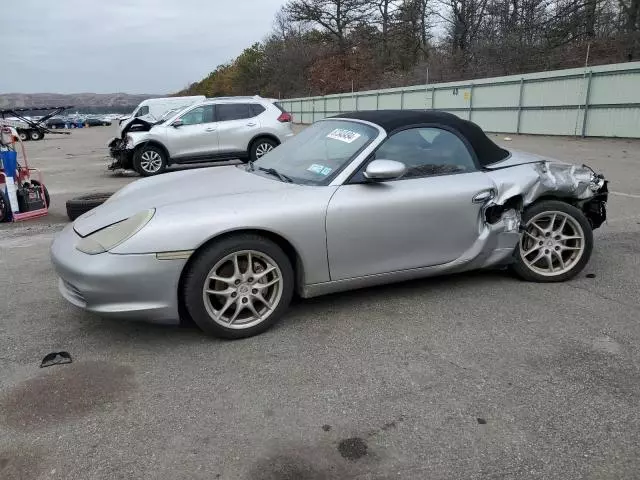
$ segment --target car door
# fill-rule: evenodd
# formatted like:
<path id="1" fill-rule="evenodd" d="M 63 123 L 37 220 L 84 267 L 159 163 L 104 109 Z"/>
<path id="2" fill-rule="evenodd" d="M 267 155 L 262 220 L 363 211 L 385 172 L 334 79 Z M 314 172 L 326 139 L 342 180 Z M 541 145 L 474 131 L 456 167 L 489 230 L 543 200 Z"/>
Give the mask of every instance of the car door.
<path id="1" fill-rule="evenodd" d="M 487 175 L 477 170 L 474 158 L 466 144 L 453 132 L 441 128 L 427 127 L 407 129 L 390 136 L 378 149 L 371 159 L 384 159 L 402 161 L 408 168 L 407 173 L 397 180 L 374 183 L 366 181 L 363 175 L 365 165 L 355 175 L 349 183 L 340 187 L 332 198 L 328 206 L 326 222 L 328 255 L 331 279 L 338 280 L 431 266 L 448 263 L 462 256 L 479 238 L 482 206 L 494 195 L 494 185 Z"/>
<path id="2" fill-rule="evenodd" d="M 180 123 L 175 126 L 171 125 L 166 127 L 166 131 L 167 147 L 172 158 L 177 159 L 188 159 L 208 156 L 217 153 L 218 149 L 218 126 L 214 116 L 214 106 L 210 104 L 197 106 L 185 112 L 177 119 Z"/>
<path id="3" fill-rule="evenodd" d="M 242 153 L 247 152 L 249 143 L 259 131 L 261 126 L 255 110 L 250 103 L 220 103 L 216 105 L 216 117 L 219 123 L 220 152 L 231 153 L 235 152 Z"/>

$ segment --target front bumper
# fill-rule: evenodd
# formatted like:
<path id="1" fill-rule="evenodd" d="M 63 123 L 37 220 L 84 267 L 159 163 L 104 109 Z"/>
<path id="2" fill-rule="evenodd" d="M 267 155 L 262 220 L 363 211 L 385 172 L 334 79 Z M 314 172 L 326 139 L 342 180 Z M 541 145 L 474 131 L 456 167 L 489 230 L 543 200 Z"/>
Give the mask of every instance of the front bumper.
<path id="1" fill-rule="evenodd" d="M 78 251 L 75 247 L 80 238 L 75 232 L 72 225 L 68 225 L 55 239 L 51 248 L 51 257 L 55 270 L 60 278 L 59 287 L 62 296 L 72 304 L 99 315 L 127 319 L 141 319 L 162 323 L 179 323 L 178 302 L 177 296 L 179 279 L 186 261 L 185 259 L 169 260 L 158 260 L 155 254 L 121 255 L 108 253 L 89 255 Z"/>
<path id="2" fill-rule="evenodd" d="M 110 155 L 114 161 L 109 165 L 109 169 L 113 170 L 120 169 L 133 169 L 133 149 L 127 149 L 125 140 L 118 138 L 114 138 L 108 145 Z"/>

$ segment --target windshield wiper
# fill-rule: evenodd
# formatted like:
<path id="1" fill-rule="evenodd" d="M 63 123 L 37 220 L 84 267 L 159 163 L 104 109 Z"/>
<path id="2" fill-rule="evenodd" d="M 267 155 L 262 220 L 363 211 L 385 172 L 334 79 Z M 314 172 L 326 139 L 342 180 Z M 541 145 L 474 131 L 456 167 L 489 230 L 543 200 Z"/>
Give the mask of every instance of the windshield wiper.
<path id="1" fill-rule="evenodd" d="M 290 183 L 294 182 L 291 178 L 279 172 L 275 169 L 274 168 L 270 168 L 258 167 L 259 170 L 264 171 L 264 172 L 275 176 L 283 182 Z M 252 169 L 255 168 L 251 164 Z"/>

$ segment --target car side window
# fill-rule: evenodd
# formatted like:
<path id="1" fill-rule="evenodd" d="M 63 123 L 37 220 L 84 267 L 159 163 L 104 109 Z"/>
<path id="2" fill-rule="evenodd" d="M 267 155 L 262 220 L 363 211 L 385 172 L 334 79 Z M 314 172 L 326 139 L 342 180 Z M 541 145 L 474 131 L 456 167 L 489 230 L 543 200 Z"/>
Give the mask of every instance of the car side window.
<path id="1" fill-rule="evenodd" d="M 218 104 L 216 107 L 216 115 L 218 121 L 227 121 L 251 118 L 253 116 L 249 104 L 231 103 L 229 104 Z"/>
<path id="2" fill-rule="evenodd" d="M 180 117 L 180 119 L 184 125 L 193 125 L 213 122 L 213 105 L 203 105 L 195 108 L 189 111 Z"/>
<path id="3" fill-rule="evenodd" d="M 147 106 L 145 105 L 138 110 L 135 115 L 136 118 L 139 117 L 149 114 L 149 106 Z"/>
<path id="4" fill-rule="evenodd" d="M 467 147 L 459 137 L 450 131 L 433 127 L 407 129 L 394 134 L 379 147 L 375 154 L 375 159 L 395 160 L 404 163 L 407 167 L 407 173 L 401 178 L 411 178 L 447 174 L 471 172 L 477 170 L 474 161 Z"/>

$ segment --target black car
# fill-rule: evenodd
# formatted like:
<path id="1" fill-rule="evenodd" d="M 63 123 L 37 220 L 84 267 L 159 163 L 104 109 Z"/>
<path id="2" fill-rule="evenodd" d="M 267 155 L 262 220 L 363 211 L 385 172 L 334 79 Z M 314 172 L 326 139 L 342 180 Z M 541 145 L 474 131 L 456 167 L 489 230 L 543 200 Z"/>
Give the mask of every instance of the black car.
<path id="1" fill-rule="evenodd" d="M 66 127 L 66 123 L 64 119 L 60 118 L 51 118 L 45 122 L 45 126 L 48 128 L 53 129 L 62 129 Z"/>
<path id="2" fill-rule="evenodd" d="M 85 120 L 85 124 L 90 127 L 93 126 L 109 126 L 112 124 L 111 121 L 103 119 L 95 118 L 88 118 Z"/>

